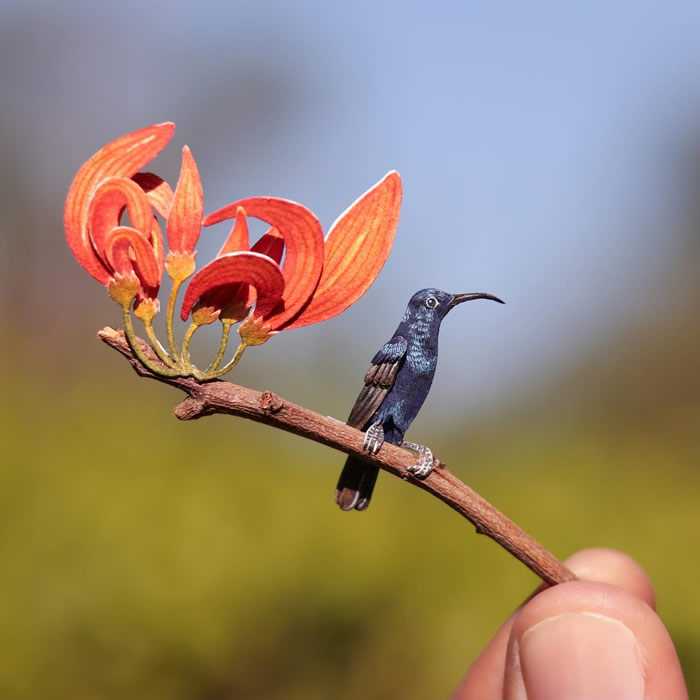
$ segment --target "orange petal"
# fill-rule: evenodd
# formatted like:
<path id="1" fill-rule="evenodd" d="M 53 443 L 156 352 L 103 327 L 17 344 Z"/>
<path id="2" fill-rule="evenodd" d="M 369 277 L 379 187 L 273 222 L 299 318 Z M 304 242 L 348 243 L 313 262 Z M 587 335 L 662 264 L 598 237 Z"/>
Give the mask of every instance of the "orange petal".
<path id="1" fill-rule="evenodd" d="M 285 329 L 297 328 L 330 319 L 345 310 L 362 296 L 376 279 L 390 252 L 398 224 L 402 192 L 401 179 L 396 171 L 392 171 L 348 208 L 331 227 L 325 243 L 325 260 L 321 278 L 310 302 L 297 318 L 292 321 Z"/>
<path id="2" fill-rule="evenodd" d="M 251 250 L 266 255 L 274 260 L 279 264 L 281 261 L 284 250 L 284 239 L 281 233 L 275 227 L 271 227 L 256 243 Z"/>
<path id="3" fill-rule="evenodd" d="M 227 254 L 214 259 L 195 274 L 187 288 L 183 302 L 181 313 L 182 321 L 186 320 L 195 302 L 208 292 L 224 285 L 239 283 L 249 284 L 255 287 L 257 292 L 257 306 L 262 316 L 270 312 L 280 301 L 284 288 L 284 278 L 278 264 L 266 256 L 248 251 L 242 251 Z"/>
<path id="4" fill-rule="evenodd" d="M 130 218 L 131 226 L 146 236 L 150 235 L 153 217 L 148 199 L 141 188 L 131 179 L 119 177 L 111 177 L 102 181 L 96 189 L 89 203 L 87 228 L 95 251 L 102 261 L 106 261 L 105 254 L 106 242 L 109 232 L 119 224 L 122 211 L 126 208 Z"/>
<path id="5" fill-rule="evenodd" d="M 161 274 L 156 257 L 150 242 L 145 235 L 135 228 L 124 226 L 117 226 L 110 231 L 105 242 L 105 250 L 107 261 L 115 272 L 125 276 L 133 269 L 145 286 L 157 288 L 160 284 Z"/>
<path id="6" fill-rule="evenodd" d="M 160 271 L 159 275 L 162 280 L 165 260 L 165 249 L 164 240 L 160 224 L 155 216 L 152 219 L 151 230 L 149 240 L 153 249 Z"/>
<path id="7" fill-rule="evenodd" d="M 201 232 L 203 209 L 203 193 L 200 176 L 194 159 L 189 148 L 184 146 L 182 156 L 182 163 L 180 175 L 167 221 L 167 234 L 170 251 L 192 253 Z"/>
<path id="8" fill-rule="evenodd" d="M 110 273 L 95 254 L 87 230 L 87 221 L 90 198 L 95 189 L 103 179 L 110 176 L 123 177 L 131 177 L 162 150 L 173 135 L 175 125 L 171 123 L 165 123 L 145 128 L 120 137 L 105 146 L 96 153 L 80 168 L 71 185 L 66 201 L 64 215 L 64 225 L 68 244 L 79 263 L 95 278 L 106 285 L 110 278 Z"/>
<path id="9" fill-rule="evenodd" d="M 281 261 L 284 250 L 284 240 L 277 228 L 271 227 L 266 234 L 261 237 L 251 249 L 254 252 L 260 253 L 269 257 L 279 264 Z M 256 300 L 255 291 L 252 287 L 248 286 L 247 290 L 242 288 L 238 295 L 237 301 L 246 306 L 251 306 Z"/>
<path id="10" fill-rule="evenodd" d="M 131 179 L 139 185 L 146 195 L 151 205 L 160 216 L 167 219 L 172 204 L 173 192 L 169 184 L 158 175 L 148 172 L 138 172 Z M 154 215 L 152 225 L 150 238 L 161 272 L 161 278 L 164 266 L 165 254 L 164 238 L 158 219 Z"/>
<path id="11" fill-rule="evenodd" d="M 172 189 L 168 183 L 156 174 L 148 172 L 138 172 L 131 179 L 138 184 L 145 193 L 155 211 L 165 219 L 167 219 L 172 203 L 173 197 L 173 193 Z"/>
<path id="12" fill-rule="evenodd" d="M 234 225 L 226 241 L 220 251 L 218 256 L 233 252 L 247 250 L 249 249 L 249 232 L 247 222 L 245 209 L 242 207 L 238 207 Z"/>
<path id="13" fill-rule="evenodd" d="M 201 301 L 204 306 L 209 306 L 220 309 L 230 303 L 235 303 L 241 308 L 250 308 L 256 300 L 256 293 L 254 288 L 247 284 L 238 283 L 233 285 L 228 285 L 219 288 L 212 293 L 207 294 L 202 297 Z M 277 229 L 271 227 L 265 235 L 260 238 L 252 248 L 252 252 L 256 252 L 267 256 L 279 264 L 281 260 L 284 248 L 283 238 Z M 240 219 L 240 213 L 244 210 L 240 206 L 238 210 L 237 223 Z M 247 240 L 247 225 L 246 227 L 246 242 Z M 225 254 L 222 250 L 219 255 Z"/>
<path id="14" fill-rule="evenodd" d="M 213 293 L 204 295 L 201 300 L 203 306 L 210 306 L 219 309 L 230 303 L 236 303 L 243 308 L 250 308 L 255 302 L 255 289 L 248 284 L 235 284 L 220 288 Z M 224 246 L 219 252 L 219 256 L 235 252 L 239 250 L 248 250 L 249 241 L 248 230 L 248 225 L 243 207 L 238 207 L 236 214 L 236 222 Z M 279 264 L 284 250 L 284 240 L 279 231 L 272 225 L 268 231 L 251 249 L 255 253 L 261 253 Z"/>
<path id="15" fill-rule="evenodd" d="M 323 234 L 320 224 L 314 214 L 305 207 L 295 202 L 271 197 L 255 197 L 233 203 L 207 216 L 204 221 L 204 225 L 210 225 L 234 216 L 239 206 L 243 206 L 248 215 L 261 219 L 278 229 L 284 240 L 286 251 L 285 261 L 282 270 L 285 281 L 285 295 L 283 301 L 275 311 L 266 316 L 266 321 L 273 330 L 295 315 L 307 301 L 316 287 L 323 267 Z M 254 314 L 259 318 L 262 314 L 259 303 Z"/>

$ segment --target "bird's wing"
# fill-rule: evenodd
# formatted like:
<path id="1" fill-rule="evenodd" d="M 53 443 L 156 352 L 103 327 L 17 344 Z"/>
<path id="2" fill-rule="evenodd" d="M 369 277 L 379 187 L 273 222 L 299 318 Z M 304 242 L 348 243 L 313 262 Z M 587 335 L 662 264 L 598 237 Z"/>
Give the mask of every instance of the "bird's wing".
<path id="1" fill-rule="evenodd" d="M 381 404 L 393 385 L 397 374 L 403 363 L 407 349 L 407 340 L 401 336 L 395 336 L 386 343 L 372 359 L 372 364 L 365 376 L 364 381 L 365 385 L 359 395 L 347 421 L 347 425 L 363 429 Z"/>

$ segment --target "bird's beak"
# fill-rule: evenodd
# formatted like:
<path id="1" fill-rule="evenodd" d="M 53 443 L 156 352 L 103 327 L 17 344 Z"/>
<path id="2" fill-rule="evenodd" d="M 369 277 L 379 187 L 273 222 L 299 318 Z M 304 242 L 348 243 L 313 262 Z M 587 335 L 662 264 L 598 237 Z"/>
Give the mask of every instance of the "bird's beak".
<path id="1" fill-rule="evenodd" d="M 498 302 L 499 303 L 504 304 L 505 302 L 496 296 L 486 293 L 469 293 L 465 294 L 454 294 L 449 304 L 450 308 L 464 302 L 479 299 L 486 299 Z"/>

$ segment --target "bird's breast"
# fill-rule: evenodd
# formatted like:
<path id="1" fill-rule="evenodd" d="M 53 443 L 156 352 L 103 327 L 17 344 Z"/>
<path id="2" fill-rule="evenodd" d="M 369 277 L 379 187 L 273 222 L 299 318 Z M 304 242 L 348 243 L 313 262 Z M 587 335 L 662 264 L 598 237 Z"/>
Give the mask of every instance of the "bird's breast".
<path id="1" fill-rule="evenodd" d="M 409 348 L 407 354 L 406 363 L 413 371 L 421 373 L 434 373 L 437 361 L 437 355 L 428 351 L 424 348 L 418 347 Z"/>

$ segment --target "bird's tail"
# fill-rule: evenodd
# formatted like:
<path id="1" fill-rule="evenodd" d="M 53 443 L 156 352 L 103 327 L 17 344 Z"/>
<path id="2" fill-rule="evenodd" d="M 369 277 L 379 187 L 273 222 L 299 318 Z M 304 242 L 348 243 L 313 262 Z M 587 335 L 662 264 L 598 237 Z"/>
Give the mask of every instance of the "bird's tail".
<path id="1" fill-rule="evenodd" d="M 337 484 L 335 495 L 336 502 L 342 510 L 348 511 L 354 509 L 363 510 L 368 507 L 377 477 L 379 468 L 363 460 L 352 457 L 348 457 Z"/>

